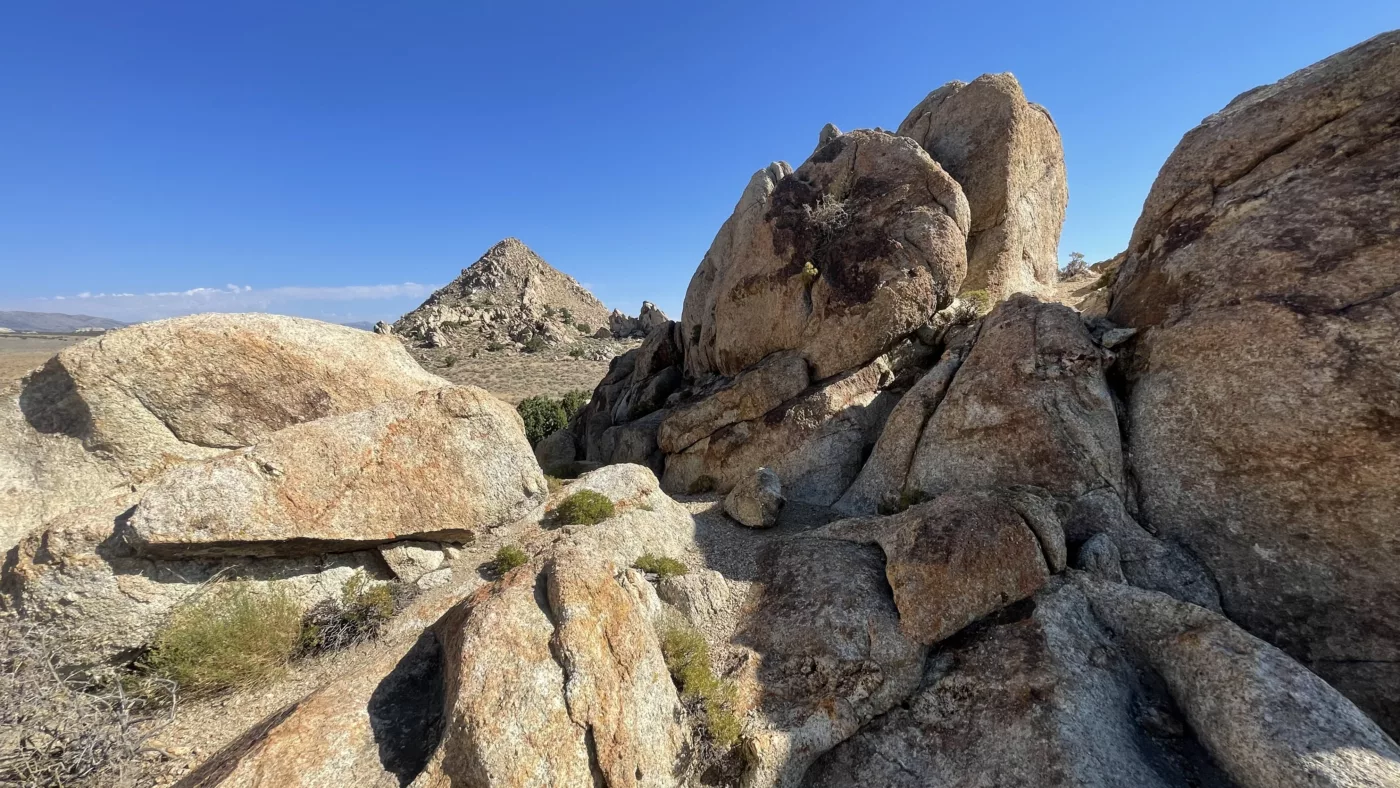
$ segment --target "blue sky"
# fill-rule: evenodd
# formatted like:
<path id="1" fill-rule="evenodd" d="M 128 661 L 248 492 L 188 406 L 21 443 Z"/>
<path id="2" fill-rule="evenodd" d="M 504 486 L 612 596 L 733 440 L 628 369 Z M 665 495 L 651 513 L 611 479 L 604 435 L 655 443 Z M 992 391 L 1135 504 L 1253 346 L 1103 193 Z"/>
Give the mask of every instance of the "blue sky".
<path id="1" fill-rule="evenodd" d="M 532 3 L 422 2 L 99 2 L 6 3 L 0 26 L 0 309 L 77 312 L 134 320 L 207 309 L 262 309 L 343 321 L 396 317 L 505 236 L 517 236 L 612 305 L 632 313 L 648 298 L 676 317 L 689 277 L 753 171 L 778 158 L 797 164 L 810 153 L 821 125 L 893 128 L 924 94 L 949 80 L 1011 70 L 1032 99 L 1049 107 L 1064 138 L 1071 196 L 1061 248 L 1101 260 L 1123 249 L 1155 173 L 1183 133 L 1238 94 L 1400 24 L 1400 2 L 1340 2 L 1001 3 L 875 2 Z"/>

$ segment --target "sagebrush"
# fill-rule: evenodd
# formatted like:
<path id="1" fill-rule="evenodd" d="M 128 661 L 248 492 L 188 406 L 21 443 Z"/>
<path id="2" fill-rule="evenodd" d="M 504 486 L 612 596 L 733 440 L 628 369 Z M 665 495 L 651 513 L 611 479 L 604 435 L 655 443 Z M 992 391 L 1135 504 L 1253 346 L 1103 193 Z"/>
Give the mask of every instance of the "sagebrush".
<path id="1" fill-rule="evenodd" d="M 302 642 L 302 606 L 287 590 L 265 589 L 243 580 L 210 583 L 177 604 L 165 626 L 156 634 L 147 664 L 154 674 L 176 682 L 182 693 L 200 695 L 265 684 L 281 676 Z"/>
<path id="2" fill-rule="evenodd" d="M 415 587 L 398 581 L 375 583 L 361 570 L 357 570 L 342 586 L 340 598 L 326 599 L 310 608 L 303 617 L 299 653 L 312 654 L 344 648 L 372 640 L 379 636 L 385 626 L 415 595 Z"/>
<path id="3" fill-rule="evenodd" d="M 554 510 L 556 516 L 561 523 L 591 525 L 596 524 L 613 516 L 615 509 L 613 501 L 603 494 L 590 490 L 581 490 L 566 497 Z"/>

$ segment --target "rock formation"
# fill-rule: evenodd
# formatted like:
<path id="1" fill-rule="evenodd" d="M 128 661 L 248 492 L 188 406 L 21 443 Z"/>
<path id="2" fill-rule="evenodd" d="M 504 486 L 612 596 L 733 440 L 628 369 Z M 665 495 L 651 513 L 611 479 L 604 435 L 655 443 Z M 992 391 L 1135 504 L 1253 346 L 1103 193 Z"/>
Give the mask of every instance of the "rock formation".
<path id="1" fill-rule="evenodd" d="M 517 415 L 479 390 L 404 371 L 396 339 L 268 319 L 228 343 L 239 376 L 218 377 L 217 349 L 188 343 L 206 319 L 123 331 L 66 352 L 30 380 L 0 434 L 10 487 L 31 491 L 26 517 L 45 520 L 9 552 L 0 579 L 8 610 L 58 642 L 53 671 L 121 677 L 197 584 L 234 576 L 313 604 L 335 595 L 349 576 L 428 589 L 375 641 L 319 664 L 321 684 L 228 738 L 180 783 L 187 786 L 917 786 L 1367 787 L 1400 785 L 1396 724 L 1397 573 L 1390 568 L 1400 471 L 1396 448 L 1400 149 L 1400 33 L 1390 33 L 1241 98 L 1188 135 L 1161 173 L 1117 273 L 1107 318 L 1013 292 L 1045 283 L 1040 254 L 1058 233 L 1064 181 L 1052 124 L 1004 74 L 935 90 L 897 134 L 824 128 L 809 162 L 757 172 L 695 274 L 680 323 L 654 318 L 639 347 L 619 357 L 571 425 L 530 451 Z M 0 742 L 34 742 L 0 715 Z M 996 294 L 989 305 L 967 295 L 965 275 Z M 444 300 L 395 331 L 448 314 Z M 462 341 L 451 321 L 437 322 L 447 344 Z M 323 369 L 328 358 L 354 371 L 341 379 Z"/>
<path id="2" fill-rule="evenodd" d="M 1127 368 L 1128 436 L 1145 524 L 1185 546 L 1203 561 L 1218 581 L 1225 612 L 1248 630 L 1284 649 L 1349 694 L 1396 733 L 1400 729 L 1400 576 L 1394 571 L 1395 515 L 1400 509 L 1400 398 L 1400 202 L 1400 141 L 1393 132 L 1400 114 L 1400 33 L 1389 32 L 1275 83 L 1245 93 L 1187 134 L 1164 166 L 1148 197 L 1114 288 L 1110 320 L 1138 329 Z"/>

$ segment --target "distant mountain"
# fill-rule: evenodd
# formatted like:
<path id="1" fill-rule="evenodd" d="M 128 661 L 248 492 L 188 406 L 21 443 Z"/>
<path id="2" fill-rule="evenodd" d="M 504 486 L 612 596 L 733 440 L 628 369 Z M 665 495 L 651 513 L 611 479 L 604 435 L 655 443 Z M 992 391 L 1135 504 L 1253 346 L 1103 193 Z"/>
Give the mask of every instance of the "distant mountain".
<path id="1" fill-rule="evenodd" d="M 128 324 L 105 318 L 82 315 L 40 312 L 12 311 L 0 311 L 0 328 L 7 328 L 16 331 L 32 331 L 50 333 L 72 333 L 85 328 L 116 329 Z"/>
<path id="2" fill-rule="evenodd" d="M 367 331 L 373 331 L 375 323 L 374 321 L 355 321 L 341 324 L 346 326 Z"/>

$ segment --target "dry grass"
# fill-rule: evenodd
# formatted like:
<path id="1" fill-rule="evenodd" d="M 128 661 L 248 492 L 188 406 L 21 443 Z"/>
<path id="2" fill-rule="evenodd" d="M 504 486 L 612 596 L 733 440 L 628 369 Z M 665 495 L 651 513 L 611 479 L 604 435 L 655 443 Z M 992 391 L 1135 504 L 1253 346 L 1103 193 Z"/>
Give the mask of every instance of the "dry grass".
<path id="1" fill-rule="evenodd" d="M 661 633 L 661 646 L 667 667 L 681 691 L 682 700 L 700 714 L 702 735 L 723 750 L 728 750 L 737 743 L 741 733 L 741 724 L 733 710 L 735 689 L 732 684 L 716 676 L 711 663 L 709 647 L 705 639 L 699 632 L 680 621 L 667 624 Z"/>

